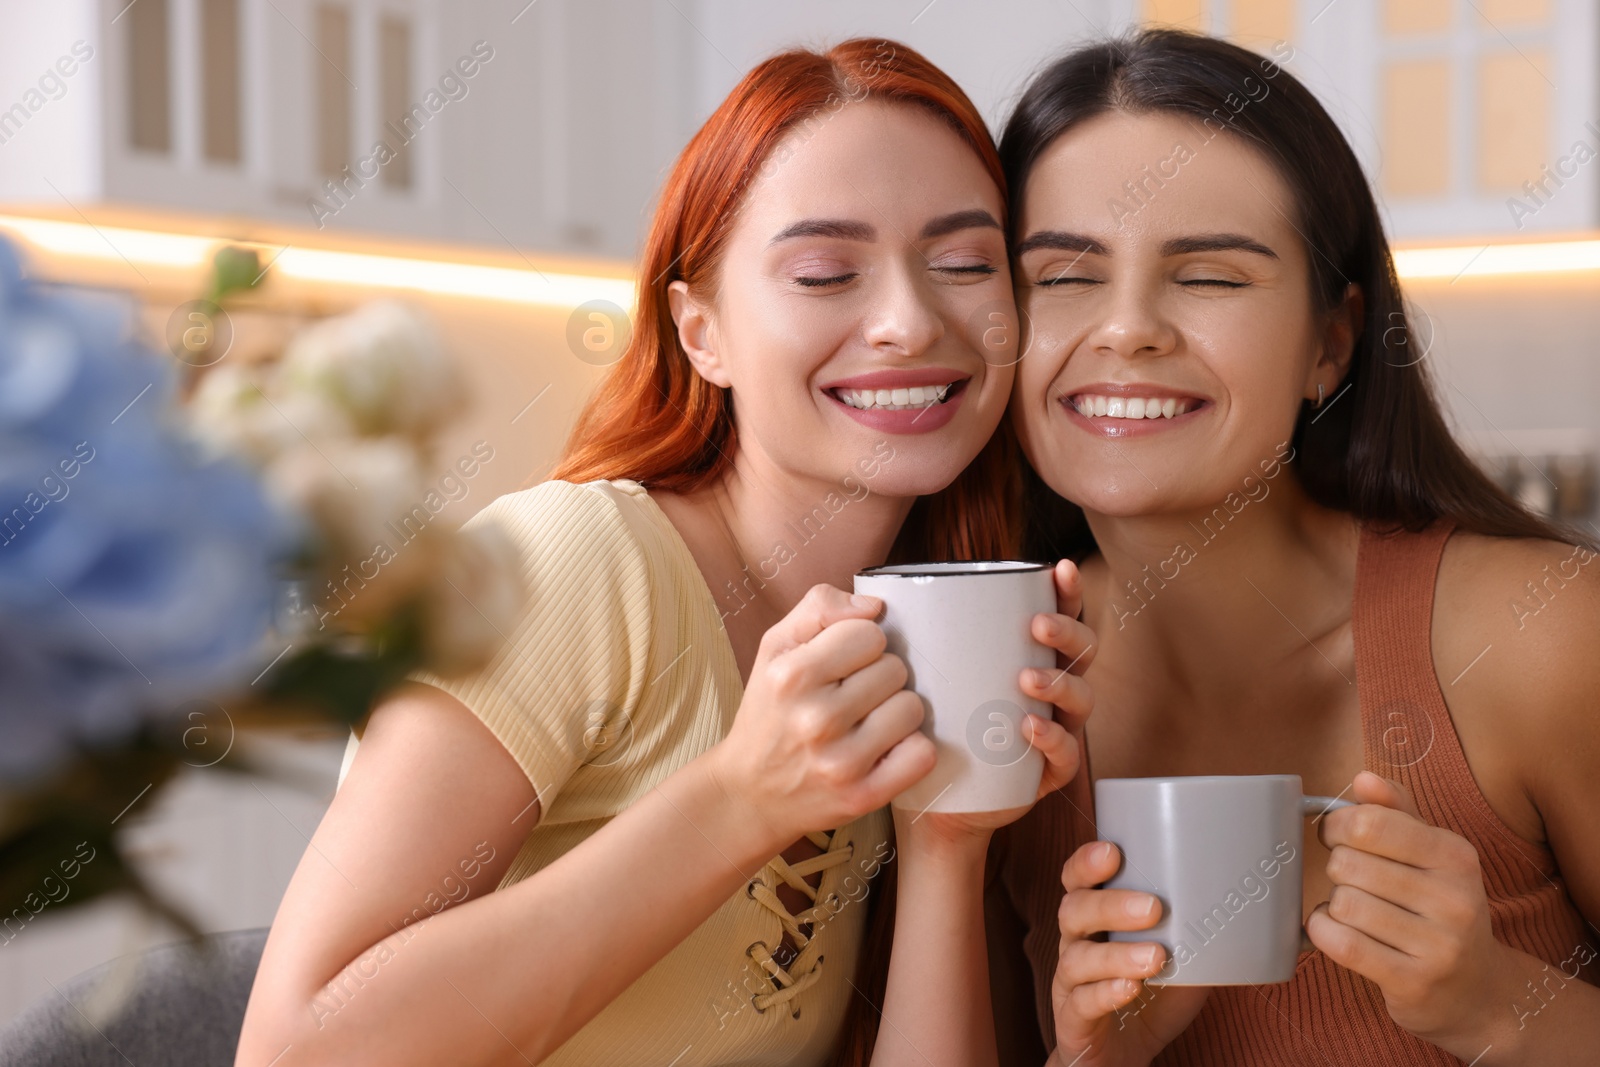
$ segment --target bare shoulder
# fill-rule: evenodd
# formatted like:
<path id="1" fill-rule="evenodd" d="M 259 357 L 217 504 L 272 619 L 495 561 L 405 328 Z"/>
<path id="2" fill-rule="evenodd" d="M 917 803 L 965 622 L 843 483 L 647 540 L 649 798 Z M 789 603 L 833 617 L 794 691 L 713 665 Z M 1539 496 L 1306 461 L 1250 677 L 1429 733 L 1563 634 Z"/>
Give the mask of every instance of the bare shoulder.
<path id="1" fill-rule="evenodd" d="M 1543 540 L 1502 538 L 1459 532 L 1447 544 L 1437 581 L 1434 617 L 1435 656 L 1449 665 L 1453 654 L 1467 657 L 1458 661 L 1461 668 L 1482 650 L 1492 646 L 1482 665 L 1497 665 L 1484 675 L 1510 676 L 1519 693 L 1552 696 L 1565 684 L 1588 682 L 1592 696 L 1600 634 L 1600 555 L 1587 546 Z"/>
<path id="2" fill-rule="evenodd" d="M 1600 555 L 1588 547 L 1545 540 L 1501 538 L 1459 532 L 1447 543 L 1437 580 L 1432 639 L 1436 671 L 1469 760 L 1487 798 L 1507 822 L 1525 836 L 1540 839 L 1549 820 L 1538 816 L 1548 806 L 1540 799 L 1562 791 L 1565 777 L 1588 773 L 1600 747 Z"/>

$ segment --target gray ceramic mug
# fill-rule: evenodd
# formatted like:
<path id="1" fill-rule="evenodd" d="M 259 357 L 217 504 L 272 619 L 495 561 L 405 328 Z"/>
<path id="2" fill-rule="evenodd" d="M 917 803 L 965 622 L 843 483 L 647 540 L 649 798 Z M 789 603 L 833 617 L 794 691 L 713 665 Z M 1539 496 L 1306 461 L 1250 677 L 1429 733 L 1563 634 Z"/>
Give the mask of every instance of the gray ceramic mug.
<path id="1" fill-rule="evenodd" d="M 1160 922 L 1145 931 L 1110 931 L 1111 941 L 1161 943 L 1168 952 L 1167 962 L 1148 985 L 1227 985 L 1283 982 L 1292 979 L 1302 944 L 1302 819 L 1351 805 L 1350 801 L 1303 794 L 1299 775 L 1260 775 L 1121 779 L 1104 779 L 1095 783 L 1096 823 L 1100 838 L 1116 844 L 1123 853 L 1122 867 L 1103 887 L 1151 892 L 1163 902 Z"/>

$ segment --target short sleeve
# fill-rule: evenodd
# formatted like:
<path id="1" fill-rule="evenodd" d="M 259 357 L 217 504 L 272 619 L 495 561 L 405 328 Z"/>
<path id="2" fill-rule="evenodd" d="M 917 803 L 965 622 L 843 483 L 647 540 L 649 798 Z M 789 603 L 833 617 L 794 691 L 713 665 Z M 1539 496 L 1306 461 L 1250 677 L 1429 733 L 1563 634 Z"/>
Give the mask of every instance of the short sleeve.
<path id="1" fill-rule="evenodd" d="M 612 494 L 569 482 L 551 481 L 497 498 L 466 522 L 467 527 L 489 522 L 498 524 L 516 545 L 525 592 L 523 613 L 498 654 L 479 671 L 450 679 L 419 670 L 410 677 L 450 693 L 481 719 L 525 771 L 545 813 L 587 756 L 599 715 L 631 714 L 643 689 L 650 651 L 652 597 L 649 557 Z"/>

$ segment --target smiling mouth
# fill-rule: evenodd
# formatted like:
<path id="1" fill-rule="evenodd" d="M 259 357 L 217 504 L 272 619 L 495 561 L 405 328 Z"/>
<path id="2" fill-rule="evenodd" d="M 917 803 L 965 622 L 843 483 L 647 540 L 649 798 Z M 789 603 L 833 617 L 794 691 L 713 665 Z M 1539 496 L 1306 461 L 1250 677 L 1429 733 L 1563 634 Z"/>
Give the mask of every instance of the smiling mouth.
<path id="1" fill-rule="evenodd" d="M 1130 397 L 1083 393 L 1064 397 L 1064 401 L 1085 418 L 1096 419 L 1110 418 L 1127 420 L 1170 419 L 1175 418 L 1199 407 L 1204 402 L 1196 398 L 1150 397 Z"/>
<path id="2" fill-rule="evenodd" d="M 834 398 L 847 406 L 860 410 L 900 411 L 929 409 L 948 402 L 962 390 L 970 379 L 964 379 L 959 381 L 940 385 L 901 387 L 892 389 L 858 389 L 836 388 L 825 390 Z"/>

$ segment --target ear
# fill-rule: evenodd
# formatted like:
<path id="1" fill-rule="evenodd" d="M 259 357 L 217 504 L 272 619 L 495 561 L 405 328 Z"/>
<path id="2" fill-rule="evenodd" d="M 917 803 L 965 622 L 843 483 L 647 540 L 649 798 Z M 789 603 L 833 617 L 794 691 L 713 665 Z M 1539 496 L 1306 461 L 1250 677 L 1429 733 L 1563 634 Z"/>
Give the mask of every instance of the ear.
<path id="1" fill-rule="evenodd" d="M 1323 328 L 1321 352 L 1311 371 L 1307 386 L 1307 398 L 1315 401 L 1317 384 L 1323 385 L 1326 397 L 1332 397 L 1348 372 L 1355 344 L 1362 332 L 1365 306 L 1364 296 L 1358 286 L 1351 282 L 1347 287 L 1340 303 L 1328 314 Z"/>
<path id="2" fill-rule="evenodd" d="M 680 279 L 669 283 L 668 300 L 680 344 L 694 368 L 706 381 L 726 389 L 731 383 L 717 351 L 714 327 L 709 308 L 691 294 L 686 283 Z"/>

